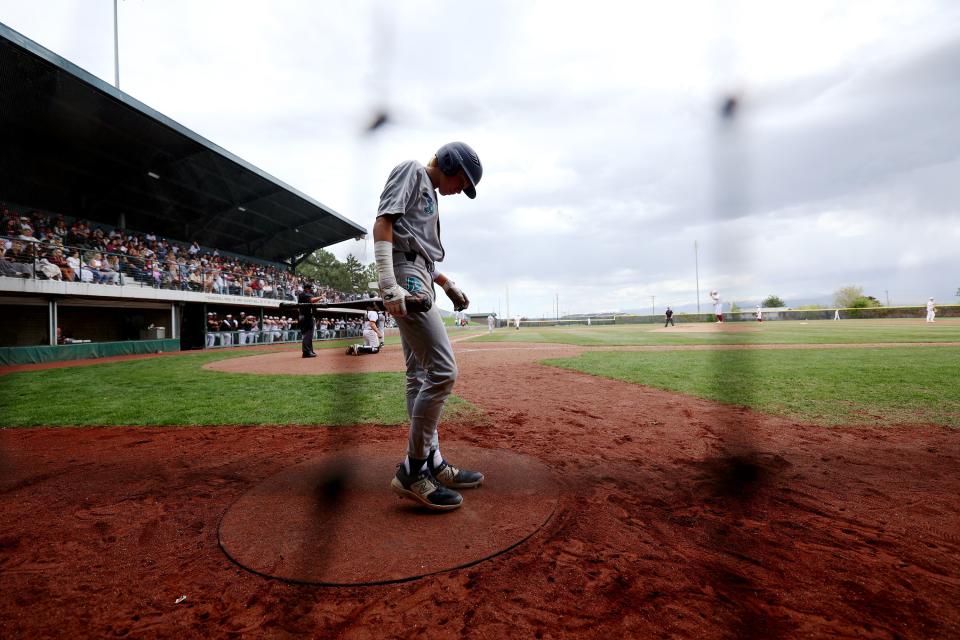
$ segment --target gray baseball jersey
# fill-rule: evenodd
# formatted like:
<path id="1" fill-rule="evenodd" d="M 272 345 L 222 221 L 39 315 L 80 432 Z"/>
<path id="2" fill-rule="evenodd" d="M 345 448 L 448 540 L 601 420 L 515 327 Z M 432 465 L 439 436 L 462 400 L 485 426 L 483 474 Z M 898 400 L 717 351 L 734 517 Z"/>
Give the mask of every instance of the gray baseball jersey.
<path id="1" fill-rule="evenodd" d="M 437 195 L 425 167 L 414 159 L 397 165 L 389 175 L 380 199 L 378 217 L 384 215 L 396 216 L 393 226 L 393 244 L 396 251 L 417 253 L 434 263 L 442 261 L 445 254 L 440 238 L 440 228 Z"/>

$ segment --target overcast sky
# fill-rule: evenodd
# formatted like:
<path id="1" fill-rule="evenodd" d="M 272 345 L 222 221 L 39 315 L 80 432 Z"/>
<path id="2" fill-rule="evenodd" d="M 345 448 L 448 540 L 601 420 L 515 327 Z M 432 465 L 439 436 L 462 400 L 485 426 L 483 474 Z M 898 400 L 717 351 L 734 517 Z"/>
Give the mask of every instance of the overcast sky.
<path id="1" fill-rule="evenodd" d="M 772 293 L 795 305 L 853 284 L 892 304 L 922 304 L 929 295 L 949 303 L 960 285 L 960 1 L 739 2 L 361 1 L 120 0 L 120 89 L 370 230 L 384 180 L 393 166 L 407 158 L 426 162 L 445 141 L 464 140 L 477 150 L 485 169 L 476 200 L 456 195 L 440 200 L 445 272 L 469 294 L 472 310 L 508 312 L 531 316 L 552 315 L 557 295 L 562 313 L 697 307 L 694 242 L 698 242 L 700 303 L 705 312 L 707 291 L 717 288 L 724 300 L 750 305 Z M 0 21 L 110 83 L 114 80 L 112 0 L 0 0 Z M 372 235 L 366 243 L 347 242 L 332 249 L 342 259 L 349 251 L 365 262 L 373 260 Z M 363 135 L 364 124 L 383 106 L 392 122 L 373 135 Z M 723 120 L 718 106 L 726 94 L 739 97 L 735 119 Z"/>

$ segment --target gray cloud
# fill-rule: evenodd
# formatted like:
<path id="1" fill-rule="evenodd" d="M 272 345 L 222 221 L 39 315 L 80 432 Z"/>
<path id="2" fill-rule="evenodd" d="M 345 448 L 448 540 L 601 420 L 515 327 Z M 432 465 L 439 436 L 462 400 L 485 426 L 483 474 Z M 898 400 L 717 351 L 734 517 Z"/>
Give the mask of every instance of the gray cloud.
<path id="1" fill-rule="evenodd" d="M 786 25 L 763 3 L 747 4 L 740 50 L 743 73 L 739 83 L 720 83 L 714 40 L 722 35 L 689 20 L 689 9 L 617 3 L 392 3 L 374 0 L 352 3 L 121 3 L 124 90 L 367 227 L 372 225 L 379 190 L 391 166 L 408 158 L 426 161 L 434 148 L 451 139 L 465 139 L 480 152 L 486 171 L 476 201 L 447 197 L 440 203 L 448 270 L 485 310 L 501 302 L 510 286 L 513 309 L 532 314 L 549 311 L 558 292 L 568 312 L 646 307 L 651 295 L 676 307 L 695 304 L 693 241 L 700 243 L 700 288 L 721 287 L 729 301 L 776 293 L 796 300 L 826 295 L 843 284 L 862 284 L 874 295 L 890 290 L 892 301 L 951 297 L 957 286 L 960 114 L 960 7 L 950 2 L 854 6 L 842 4 L 792 8 Z M 77 0 L 53 0 L 43 13 L 26 3 L 0 0 L 2 20 L 109 81 L 112 77 L 110 16 Z M 744 117 L 732 141 L 718 135 L 717 107 L 721 85 L 739 87 Z M 383 103 L 390 107 L 393 124 L 369 139 L 358 134 L 367 118 Z M 352 242 L 333 249 L 371 259 L 371 252 Z M 714 4 L 695 9 L 712 15 Z"/>

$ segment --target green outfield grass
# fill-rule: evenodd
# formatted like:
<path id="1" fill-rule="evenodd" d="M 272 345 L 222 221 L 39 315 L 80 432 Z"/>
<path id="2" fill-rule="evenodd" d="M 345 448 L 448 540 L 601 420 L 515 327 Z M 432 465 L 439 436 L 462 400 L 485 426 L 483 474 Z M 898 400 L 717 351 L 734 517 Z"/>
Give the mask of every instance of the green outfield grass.
<path id="1" fill-rule="evenodd" d="M 773 321 L 761 323 L 728 323 L 729 331 L 718 331 L 714 324 L 680 325 L 663 330 L 663 325 L 635 325 L 544 327 L 534 328 L 522 327 L 519 331 L 507 328 L 498 329 L 491 335 L 485 334 L 473 339 L 482 342 L 533 342 L 556 343 L 590 346 L 718 344 L 851 344 L 897 342 L 960 342 L 960 320 L 948 319 L 931 325 L 916 319 L 887 320 L 798 321 Z"/>
<path id="2" fill-rule="evenodd" d="M 290 424 L 342 425 L 368 423 L 391 425 L 407 423 L 403 373 L 383 373 L 303 376 L 239 374 L 205 370 L 201 367 L 207 362 L 252 354 L 232 352 L 213 352 L 14 373 L 0 377 L 0 426 L 162 425 Z M 477 412 L 473 405 L 452 397 L 444 414 L 449 417 L 461 417 Z M 335 347 L 334 343 L 317 343 L 318 347 Z"/>
<path id="3" fill-rule="evenodd" d="M 574 358 L 547 361 L 550 365 L 697 396 L 729 404 L 745 405 L 763 412 L 823 425 L 852 424 L 886 425 L 906 423 L 931 423 L 960 428 L 960 385 L 958 379 L 960 347 L 923 347 L 870 349 L 750 350 L 627 352 L 589 352 Z"/>

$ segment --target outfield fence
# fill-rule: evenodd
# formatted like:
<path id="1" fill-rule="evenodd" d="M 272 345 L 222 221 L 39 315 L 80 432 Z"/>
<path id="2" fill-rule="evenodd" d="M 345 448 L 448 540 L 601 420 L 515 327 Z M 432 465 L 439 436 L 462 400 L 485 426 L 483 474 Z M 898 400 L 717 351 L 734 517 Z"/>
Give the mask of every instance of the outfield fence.
<path id="1" fill-rule="evenodd" d="M 862 308 L 793 309 L 763 310 L 762 315 L 763 321 L 796 321 L 850 319 L 925 319 L 927 311 L 925 306 L 909 306 Z M 633 324 L 664 324 L 665 318 L 664 314 L 650 315 L 624 314 L 606 314 L 598 316 L 551 319 L 521 319 L 521 327 L 563 326 L 578 325 L 601 326 Z M 675 324 L 714 322 L 717 317 L 712 313 L 704 313 L 696 314 L 676 312 L 673 317 Z M 756 310 L 743 310 L 724 313 L 724 320 L 732 322 L 756 322 Z M 936 318 L 960 318 L 960 304 L 937 304 Z"/>

